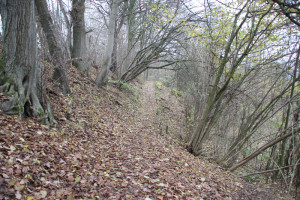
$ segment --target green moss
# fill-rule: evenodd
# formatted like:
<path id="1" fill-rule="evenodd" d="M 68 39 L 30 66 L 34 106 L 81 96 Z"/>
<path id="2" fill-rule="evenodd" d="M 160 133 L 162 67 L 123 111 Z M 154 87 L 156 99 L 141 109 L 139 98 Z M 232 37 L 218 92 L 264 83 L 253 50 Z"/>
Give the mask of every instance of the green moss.
<path id="1" fill-rule="evenodd" d="M 19 113 L 24 113 L 24 105 L 20 103 L 18 103 L 17 106 Z"/>
<path id="2" fill-rule="evenodd" d="M 0 55 L 0 83 L 1 85 L 5 83 L 6 81 L 5 82 L 5 77 L 3 71 L 4 73 L 5 62 L 3 56 L 4 55 Z"/>
<path id="3" fill-rule="evenodd" d="M 46 117 L 46 114 L 42 108 L 40 108 L 39 107 L 38 112 L 39 117 L 43 118 Z"/>
<path id="4" fill-rule="evenodd" d="M 190 109 L 188 117 L 187 121 L 188 119 L 188 123 L 191 127 L 194 121 L 195 113 L 195 109 L 193 108 L 191 109 Z"/>
<path id="5" fill-rule="evenodd" d="M 23 113 L 24 112 L 19 112 L 24 110 L 24 107 L 23 110 L 19 104 L 15 106 L 10 110 L 9 114 L 15 115 Z"/>
<path id="6" fill-rule="evenodd" d="M 134 86 L 132 84 L 125 82 L 123 83 L 121 83 L 121 88 L 127 90 L 134 90 Z"/>
<path id="7" fill-rule="evenodd" d="M 6 95 L 10 96 L 14 95 L 15 91 L 15 86 L 14 82 L 10 78 L 5 75 L 6 74 L 4 68 L 5 70 L 5 60 L 3 55 L 4 54 L 0 55 L 0 86 L 1 92 L 5 93 Z"/>
<path id="8" fill-rule="evenodd" d="M 0 55 L 0 71 L 1 73 L 4 69 L 5 63 L 3 56 L 4 55 Z"/>

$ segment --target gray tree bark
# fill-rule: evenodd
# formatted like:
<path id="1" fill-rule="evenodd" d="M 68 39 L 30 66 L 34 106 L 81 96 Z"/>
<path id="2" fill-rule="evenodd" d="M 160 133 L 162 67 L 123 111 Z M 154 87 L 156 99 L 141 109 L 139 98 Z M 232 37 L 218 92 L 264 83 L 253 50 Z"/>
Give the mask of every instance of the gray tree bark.
<path id="1" fill-rule="evenodd" d="M 124 62 L 124 65 L 121 71 L 121 75 L 122 74 L 126 72 L 130 64 L 130 59 L 132 59 L 133 55 L 134 40 L 134 36 L 135 30 L 134 30 L 136 18 L 135 9 L 136 0 L 128 0 L 130 1 L 126 2 L 128 5 L 126 22 L 127 40 L 127 55 Z"/>
<path id="2" fill-rule="evenodd" d="M 37 10 L 38 14 L 40 23 L 41 23 L 43 30 L 46 35 L 49 51 L 52 57 L 55 62 L 55 67 L 54 71 L 53 76 L 54 81 L 58 81 L 61 85 L 62 89 L 65 94 L 70 93 L 67 76 L 66 63 L 65 61 L 63 52 L 59 45 L 55 36 L 54 29 L 53 21 L 49 12 L 48 7 L 46 0 L 34 0 Z"/>
<path id="3" fill-rule="evenodd" d="M 59 5 L 61 10 L 63 14 L 66 25 L 67 31 L 66 44 L 68 57 L 71 57 L 72 45 L 72 38 L 71 34 L 72 30 L 72 26 L 67 14 L 67 12 L 64 7 L 63 0 L 58 0 Z"/>
<path id="4" fill-rule="evenodd" d="M 73 0 L 72 3 L 72 12 L 71 17 L 72 15 L 73 31 L 73 41 L 72 54 L 72 58 L 79 58 L 74 60 L 72 64 L 82 72 L 87 75 L 88 75 L 89 66 L 87 60 L 87 53 L 86 40 L 85 19 L 84 15 L 85 11 L 85 0 Z"/>
<path id="5" fill-rule="evenodd" d="M 39 66 L 37 60 L 36 26 L 35 17 L 34 0 L 21 1 L 17 0 L 0 0 L 0 11 L 2 19 L 3 31 L 2 45 L 3 61 L 0 70 L 1 74 L 0 83 L 0 91 L 11 97 L 10 100 L 0 104 L 1 110 L 8 114 L 19 114 L 25 117 L 37 117 L 41 119 L 46 119 L 47 116 L 42 106 L 41 88 L 39 86 L 37 77 L 39 70 Z"/>
<path id="6" fill-rule="evenodd" d="M 98 75 L 96 79 L 96 83 L 98 86 L 102 86 L 106 84 L 107 80 L 107 76 L 108 72 L 111 67 L 112 63 L 112 58 L 114 43 L 115 35 L 116 19 L 117 21 L 118 10 L 119 6 L 122 1 L 123 0 L 112 0 L 111 10 L 109 19 L 108 32 L 108 38 L 106 46 L 106 50 L 105 54 L 104 59 L 101 70 Z"/>
<path id="7" fill-rule="evenodd" d="M 125 20 L 126 13 L 128 6 L 126 5 L 127 1 L 126 1 L 122 9 L 122 15 L 119 20 L 119 21 L 120 22 L 115 24 L 114 41 L 112 56 L 112 61 L 111 65 L 110 70 L 116 78 L 120 78 L 119 77 L 121 73 L 118 73 L 117 68 L 118 70 L 118 44 L 119 34 L 124 24 Z"/>

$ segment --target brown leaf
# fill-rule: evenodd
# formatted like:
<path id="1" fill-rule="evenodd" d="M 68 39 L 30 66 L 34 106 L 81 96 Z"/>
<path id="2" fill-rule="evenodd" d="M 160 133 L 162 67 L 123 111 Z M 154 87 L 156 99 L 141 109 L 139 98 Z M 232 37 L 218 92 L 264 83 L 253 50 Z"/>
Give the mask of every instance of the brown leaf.
<path id="1" fill-rule="evenodd" d="M 160 200 L 163 200 L 164 198 L 164 196 L 158 196 L 156 197 Z"/>
<path id="2" fill-rule="evenodd" d="M 73 182 L 75 180 L 73 176 L 71 175 L 70 175 L 67 177 L 68 181 Z"/>
<path id="3" fill-rule="evenodd" d="M 122 182 L 121 186 L 124 187 L 126 187 L 128 185 L 128 181 L 124 181 L 126 182 Z"/>
<path id="4" fill-rule="evenodd" d="M 40 193 L 42 198 L 45 198 L 47 195 L 47 191 L 41 191 Z"/>
<path id="5" fill-rule="evenodd" d="M 22 197 L 22 195 L 18 192 L 17 192 L 15 197 L 18 199 L 21 199 Z"/>

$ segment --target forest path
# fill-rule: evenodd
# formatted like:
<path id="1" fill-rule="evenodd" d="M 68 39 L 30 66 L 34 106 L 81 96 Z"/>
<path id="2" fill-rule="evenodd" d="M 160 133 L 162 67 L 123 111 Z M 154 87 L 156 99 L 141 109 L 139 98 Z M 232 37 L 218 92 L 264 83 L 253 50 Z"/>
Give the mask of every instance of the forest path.
<path id="1" fill-rule="evenodd" d="M 140 109 L 140 120 L 149 128 L 155 129 L 158 133 L 162 135 L 166 135 L 170 136 L 169 139 L 173 138 L 174 139 L 179 138 L 183 139 L 188 132 L 185 113 L 183 104 L 181 101 L 181 97 L 174 95 L 171 89 L 165 86 L 160 82 L 150 81 L 145 81 L 142 88 L 141 93 L 141 103 L 142 105 Z M 156 83 L 159 83 L 159 88 L 157 88 Z"/>
<path id="2" fill-rule="evenodd" d="M 157 121 L 156 120 L 155 117 L 157 108 L 157 104 L 155 98 L 155 82 L 153 81 L 146 81 L 143 86 L 141 90 L 141 99 L 140 97 L 141 103 L 141 107 L 139 111 L 139 116 L 136 118 L 137 126 L 142 129 L 153 128 L 153 122 Z"/>
<path id="3" fill-rule="evenodd" d="M 273 192 L 271 188 L 266 189 L 263 185 L 259 187 L 250 183 L 242 182 L 226 173 L 215 166 L 186 152 L 184 148 L 168 135 L 164 134 L 165 133 L 160 126 L 167 123 L 173 127 L 172 131 L 181 131 L 183 124 L 178 121 L 183 120 L 183 107 L 170 91 L 165 87 L 159 90 L 155 87 L 155 81 L 145 81 L 141 91 L 141 106 L 139 112 L 135 119 L 136 135 L 132 138 L 134 142 L 143 141 L 143 144 L 139 143 L 135 148 L 136 156 L 145 158 L 142 161 L 143 169 L 146 173 L 146 177 L 150 176 L 149 182 L 158 185 L 164 185 L 167 192 L 158 193 L 148 197 L 155 197 L 159 199 L 165 197 L 170 198 L 203 199 L 231 199 L 255 199 L 259 200 L 272 199 L 281 199 Z M 187 194 L 183 192 L 183 196 L 174 195 L 177 191 L 194 191 L 194 194 Z M 168 118 L 168 122 L 164 122 L 165 118 Z M 164 110 L 167 106 L 168 110 Z M 158 182 L 160 180 L 163 182 Z"/>
<path id="4" fill-rule="evenodd" d="M 50 129 L 31 119 L 25 121 L 16 116 L 8 116 L 0 112 L 0 161 L 0 199 L 140 199 L 144 200 L 195 199 L 277 199 L 267 195 L 253 186 L 253 190 L 246 190 L 245 185 L 241 180 L 203 159 L 196 158 L 185 150 L 176 139 L 170 137 L 173 133 L 180 132 L 180 120 L 183 114 L 181 107 L 176 105 L 179 101 L 168 88 L 157 89 L 154 81 L 146 81 L 143 85 L 137 84 L 140 89 L 140 106 L 134 101 L 132 91 L 120 91 L 118 87 L 114 86 L 105 91 L 100 91 L 95 85 L 94 89 L 88 79 L 84 78 L 74 68 L 71 75 L 71 86 L 73 93 L 72 97 L 66 98 L 53 93 L 51 99 L 54 104 L 55 112 L 60 124 L 55 128 Z M 163 124 L 165 128 L 169 125 L 169 131 L 162 131 Z"/>

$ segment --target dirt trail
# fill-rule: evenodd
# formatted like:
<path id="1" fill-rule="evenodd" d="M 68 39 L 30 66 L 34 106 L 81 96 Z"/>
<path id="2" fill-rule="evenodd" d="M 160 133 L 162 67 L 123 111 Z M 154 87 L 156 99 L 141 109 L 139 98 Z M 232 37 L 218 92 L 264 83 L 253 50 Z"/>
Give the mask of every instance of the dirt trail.
<path id="1" fill-rule="evenodd" d="M 155 98 L 155 86 L 153 81 L 146 81 L 144 85 L 143 84 L 142 92 L 142 96 L 141 101 L 142 99 L 142 107 L 145 115 L 150 113 L 146 111 L 148 110 L 149 111 L 153 109 L 153 107 L 150 107 L 150 109 L 148 109 L 150 105 L 151 106 L 156 105 Z"/>
<path id="2" fill-rule="evenodd" d="M 175 126 L 174 130 L 178 132 L 183 123 L 177 123 L 171 120 L 177 120 L 182 117 L 182 110 L 177 99 L 172 96 L 170 91 L 165 88 L 161 91 L 161 95 L 156 95 L 155 81 L 146 81 L 142 87 L 141 100 L 141 107 L 135 121 L 136 132 L 130 137 L 125 137 L 131 138 L 127 146 L 137 158 L 144 158 L 137 162 L 141 167 L 139 173 L 150 177 L 148 181 L 165 186 L 164 192 L 152 193 L 147 197 L 156 198 L 166 198 L 201 199 L 230 199 L 230 197 L 233 199 L 281 199 L 270 189 L 262 189 L 250 184 L 237 179 L 221 170 L 217 167 L 186 152 L 183 148 L 173 141 L 171 137 L 161 135 L 161 122 L 158 120 L 165 120 L 158 117 L 157 113 L 160 109 L 161 104 L 168 103 L 171 108 L 168 118 L 169 122 Z M 180 188 L 182 193 L 185 190 L 194 190 L 194 194 L 175 195 Z"/>
<path id="3" fill-rule="evenodd" d="M 153 122 L 155 122 L 155 113 L 157 109 L 157 106 L 155 98 L 155 86 L 153 81 L 146 81 L 142 88 L 141 99 L 141 106 L 138 117 L 136 119 L 138 123 L 137 124 L 138 127 L 143 129 L 150 128 L 154 128 L 153 125 L 154 125 Z"/>
<path id="4" fill-rule="evenodd" d="M 60 127 L 51 129 L 31 120 L 22 121 L 16 116 L 7 116 L 0 113 L 0 151 L 0 199 L 153 199 L 165 200 L 170 199 L 277 199 L 264 194 L 258 196 L 253 189 L 247 192 L 241 180 L 206 161 L 195 157 L 188 152 L 167 134 L 162 134 L 158 123 L 163 117 L 179 121 L 178 117 L 181 112 L 171 99 L 170 90 L 161 89 L 162 96 L 156 94 L 155 82 L 145 82 L 142 88 L 141 105 L 136 112 L 136 102 L 130 100 L 131 97 L 124 98 L 125 92 L 120 92 L 116 87 L 108 92 L 99 94 L 96 89 L 92 89 L 90 84 L 81 83 L 80 88 L 77 84 L 81 76 L 74 70 L 72 85 L 73 95 L 71 105 L 64 103 L 66 98 L 54 96 L 52 100 L 56 106 L 58 119 L 61 119 Z M 67 120 L 63 117 L 66 113 L 66 108 L 70 110 L 71 119 Z M 161 116 L 156 113 L 166 106 L 170 106 Z M 174 132 L 178 131 L 179 123 L 173 127 Z M 173 121 L 167 122 L 174 125 Z M 58 107 L 62 105 L 69 107 Z"/>

